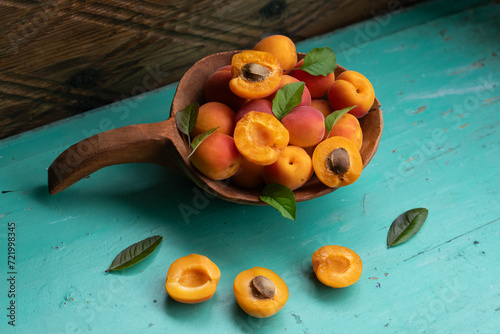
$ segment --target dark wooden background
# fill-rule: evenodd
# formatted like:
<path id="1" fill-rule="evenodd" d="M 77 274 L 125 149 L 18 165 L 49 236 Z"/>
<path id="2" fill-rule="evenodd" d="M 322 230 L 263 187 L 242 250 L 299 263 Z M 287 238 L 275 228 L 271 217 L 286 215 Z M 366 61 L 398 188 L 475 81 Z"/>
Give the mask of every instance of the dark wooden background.
<path id="1" fill-rule="evenodd" d="M 39 1 L 29 0 L 0 0 L 0 139 L 131 96 L 177 81 L 194 62 L 206 55 L 227 50 L 250 48 L 264 36 L 276 33 L 287 35 L 297 42 L 376 15 L 393 8 L 411 5 L 415 0 L 266 0 L 250 1 L 246 0 L 226 1 L 208 0 L 166 1 L 154 0 L 140 1 L 112 0 L 108 1 L 58 0 Z"/>

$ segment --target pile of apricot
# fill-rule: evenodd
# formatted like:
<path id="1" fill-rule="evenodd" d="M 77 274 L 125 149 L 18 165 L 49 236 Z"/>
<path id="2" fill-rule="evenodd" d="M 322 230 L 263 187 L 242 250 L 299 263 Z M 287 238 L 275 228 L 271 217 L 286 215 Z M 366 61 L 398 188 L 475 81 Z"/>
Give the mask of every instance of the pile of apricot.
<path id="1" fill-rule="evenodd" d="M 313 75 L 300 68 L 304 59 L 298 61 L 295 45 L 287 36 L 273 35 L 262 40 L 251 50 L 240 51 L 233 56 L 231 64 L 218 69 L 208 79 L 205 86 L 205 98 L 207 102 L 200 107 L 196 124 L 191 134 L 192 138 L 211 129 L 218 128 L 215 132 L 202 142 L 190 158 L 193 165 L 209 178 L 216 180 L 230 179 L 232 183 L 247 189 L 258 189 L 266 184 L 279 183 L 293 190 L 302 186 L 315 174 L 319 180 L 329 187 L 340 187 L 356 182 L 362 170 L 362 160 L 360 152 L 363 140 L 363 135 L 358 118 L 362 117 L 370 110 L 375 98 L 374 90 L 369 80 L 357 71 L 343 71 L 337 78 L 333 72 L 326 75 Z M 300 82 L 305 84 L 300 102 L 286 115 L 279 120 L 273 112 L 273 101 L 278 90 L 291 83 Z M 333 112 L 348 107 L 355 107 L 337 121 L 328 134 L 324 119 Z"/>

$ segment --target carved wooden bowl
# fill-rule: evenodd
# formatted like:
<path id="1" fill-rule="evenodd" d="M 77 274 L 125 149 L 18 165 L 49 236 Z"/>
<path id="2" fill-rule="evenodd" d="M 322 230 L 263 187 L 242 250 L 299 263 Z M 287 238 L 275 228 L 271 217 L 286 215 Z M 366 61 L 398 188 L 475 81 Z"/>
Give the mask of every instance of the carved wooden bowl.
<path id="1" fill-rule="evenodd" d="M 215 54 L 205 57 L 193 65 L 180 80 L 172 103 L 170 116 L 167 120 L 155 123 L 131 125 L 103 132 L 75 144 L 60 154 L 48 169 L 48 185 L 50 194 L 55 194 L 102 168 L 111 165 L 126 163 L 154 163 L 182 172 L 198 186 L 222 199 L 236 203 L 260 205 L 264 204 L 259 198 L 262 190 L 249 190 L 241 188 L 227 181 L 214 181 L 201 174 L 191 163 L 187 157 L 190 152 L 185 136 L 176 129 L 175 114 L 193 102 L 204 103 L 204 86 L 209 76 L 222 66 L 230 65 L 232 56 L 239 51 L 229 51 Z M 363 160 L 363 167 L 367 166 L 377 150 L 383 127 L 383 119 L 379 101 L 375 97 L 375 101 L 369 113 L 359 120 L 363 133 L 363 144 L 360 152 Z M 337 188 L 330 188 L 322 184 L 314 175 L 305 185 L 294 191 L 296 202 L 309 200 L 333 192 Z M 337 76 L 346 69 L 338 65 L 335 74 Z M 305 54 L 299 54 L 299 59 L 303 58 Z"/>

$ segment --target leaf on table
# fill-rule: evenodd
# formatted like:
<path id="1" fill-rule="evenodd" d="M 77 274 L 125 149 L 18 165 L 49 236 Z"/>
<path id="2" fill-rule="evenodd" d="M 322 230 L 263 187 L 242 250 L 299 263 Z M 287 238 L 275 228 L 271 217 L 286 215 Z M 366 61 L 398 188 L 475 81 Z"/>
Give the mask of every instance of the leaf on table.
<path id="1" fill-rule="evenodd" d="M 334 72 L 337 66 L 335 53 L 330 48 L 326 47 L 320 48 L 315 48 L 308 52 L 304 58 L 303 63 L 300 69 L 305 71 L 311 74 L 316 76 L 321 75 L 326 76 L 329 74 Z"/>
<path id="2" fill-rule="evenodd" d="M 305 82 L 295 82 L 287 84 L 277 91 L 275 97 L 272 102 L 272 111 L 275 116 L 280 120 L 290 112 L 294 107 L 298 106 L 301 101 L 305 85 Z"/>
<path id="3" fill-rule="evenodd" d="M 294 195 L 292 191 L 288 187 L 275 183 L 271 183 L 266 186 L 263 190 L 263 195 L 259 197 L 262 201 L 272 206 L 278 210 L 284 217 L 295 221 L 296 215 L 296 204 Z"/>
<path id="4" fill-rule="evenodd" d="M 350 107 L 344 108 L 340 110 L 335 111 L 328 115 L 325 119 L 325 130 L 327 134 L 326 137 L 327 139 L 333 127 L 341 118 L 351 110 L 357 106 L 355 105 Z"/>
<path id="5" fill-rule="evenodd" d="M 191 157 L 191 156 L 196 150 L 203 141 L 216 131 L 219 127 L 218 125 L 218 127 L 210 129 L 210 130 L 204 132 L 194 138 L 192 144 L 191 142 L 192 151 L 188 156 L 187 158 Z"/>
<path id="6" fill-rule="evenodd" d="M 105 272 L 108 272 L 114 270 L 121 270 L 129 267 L 143 260 L 154 251 L 161 242 L 163 237 L 157 235 L 155 236 L 149 237 L 141 241 L 130 246 L 119 253 L 115 258 L 110 266 Z"/>
<path id="7" fill-rule="evenodd" d="M 193 102 L 193 103 L 189 105 L 184 109 L 177 112 L 175 116 L 176 125 L 179 130 L 183 133 L 188 136 L 188 140 L 190 143 L 190 134 L 194 127 L 196 123 L 198 115 L 199 109 L 199 105 L 197 102 Z"/>
<path id="8" fill-rule="evenodd" d="M 425 221 L 428 215 L 428 210 L 424 208 L 418 208 L 407 211 L 396 218 L 392 224 L 388 232 L 387 239 L 387 247 L 398 245 L 408 240 L 416 234 L 421 227 Z"/>

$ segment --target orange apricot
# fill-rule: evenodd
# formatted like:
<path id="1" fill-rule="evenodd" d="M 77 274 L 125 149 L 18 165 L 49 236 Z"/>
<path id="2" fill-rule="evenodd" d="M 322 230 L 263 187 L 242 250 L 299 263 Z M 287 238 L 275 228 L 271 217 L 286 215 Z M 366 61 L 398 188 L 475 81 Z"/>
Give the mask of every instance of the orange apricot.
<path id="1" fill-rule="evenodd" d="M 222 180 L 233 176 L 238 170 L 243 159 L 236 146 L 232 137 L 228 135 L 219 133 L 213 133 L 202 142 L 190 158 L 191 163 L 204 175 L 213 180 Z"/>
<path id="2" fill-rule="evenodd" d="M 278 58 L 283 70 L 285 70 L 285 74 L 289 73 L 291 69 L 293 69 L 297 62 L 298 56 L 297 58 L 296 47 L 293 41 L 289 37 L 282 35 L 273 35 L 265 38 L 258 42 L 253 49 L 255 50 L 268 52 L 274 55 Z"/>
<path id="3" fill-rule="evenodd" d="M 362 146 L 363 140 L 363 133 L 360 124 L 358 120 L 354 115 L 347 113 L 335 123 L 330 132 L 329 137 L 340 136 L 345 137 L 351 140 L 356 146 L 360 150 Z"/>
<path id="4" fill-rule="evenodd" d="M 344 137 L 336 136 L 327 139 L 319 143 L 314 150 L 312 159 L 314 172 L 322 183 L 329 187 L 342 187 L 353 183 L 359 178 L 363 167 L 361 155 L 355 144 L 350 140 Z"/>
<path id="5" fill-rule="evenodd" d="M 266 184 L 277 183 L 286 186 L 292 191 L 299 188 L 307 182 L 311 177 L 313 173 L 313 170 L 311 158 L 303 148 L 297 146 L 289 145 L 284 150 L 276 162 L 270 165 L 264 167 L 262 175 Z"/>
<path id="6" fill-rule="evenodd" d="M 282 309 L 288 299 L 289 293 L 286 283 L 275 273 L 268 269 L 260 267 L 255 267 L 238 274 L 234 281 L 233 288 L 236 300 L 239 306 L 248 314 L 254 317 L 263 318 L 269 317 L 275 314 Z"/>
<path id="7" fill-rule="evenodd" d="M 320 248 L 312 254 L 312 260 L 313 270 L 320 282 L 328 286 L 335 288 L 343 288 L 351 285 L 358 281 L 361 276 L 362 270 L 362 261 L 358 254 L 346 247 L 334 245 L 328 245 Z"/>
<path id="8" fill-rule="evenodd" d="M 330 114 L 334 111 L 333 110 L 329 102 L 323 99 L 312 98 L 310 106 L 312 107 L 319 110 L 324 116 L 325 118 Z"/>
<path id="9" fill-rule="evenodd" d="M 357 106 L 348 112 L 359 118 L 363 117 L 370 109 L 374 103 L 375 95 L 373 87 L 370 81 L 365 76 L 358 72 L 352 71 L 343 71 L 331 85 L 328 91 L 328 98 L 331 105 L 334 110 L 338 110 L 355 105 Z"/>
<path id="10" fill-rule="evenodd" d="M 209 102 L 200 106 L 196 123 L 191 133 L 192 138 L 209 130 L 218 127 L 215 133 L 221 133 L 232 136 L 234 129 L 234 122 L 235 114 L 233 110 L 223 103 L 215 102 Z"/>
<path id="11" fill-rule="evenodd" d="M 277 58 L 270 53 L 262 51 L 245 50 L 233 56 L 231 64 L 232 78 L 229 83 L 229 87 L 232 92 L 238 96 L 247 99 L 256 99 L 263 98 L 271 94 L 277 90 L 280 84 L 282 76 L 282 68 Z"/>
<path id="12" fill-rule="evenodd" d="M 242 162 L 238 171 L 230 178 L 231 182 L 243 188 L 248 189 L 255 189 L 260 187 L 264 183 L 263 176 L 263 170 L 264 166 L 260 166 L 253 163 L 244 158 Z"/>
<path id="13" fill-rule="evenodd" d="M 234 132 L 234 141 L 238 150 L 246 159 L 255 164 L 261 166 L 269 165 L 277 161 L 282 152 L 289 143 L 289 132 L 283 125 L 274 115 L 270 115 L 266 113 L 254 111 L 250 111 L 237 123 Z"/>
<path id="14" fill-rule="evenodd" d="M 221 274 L 219 268 L 210 259 L 205 256 L 197 254 L 192 254 L 179 258 L 172 263 L 168 271 L 165 286 L 168 295 L 175 300 L 184 303 L 199 303 L 210 299 L 215 293 Z"/>

